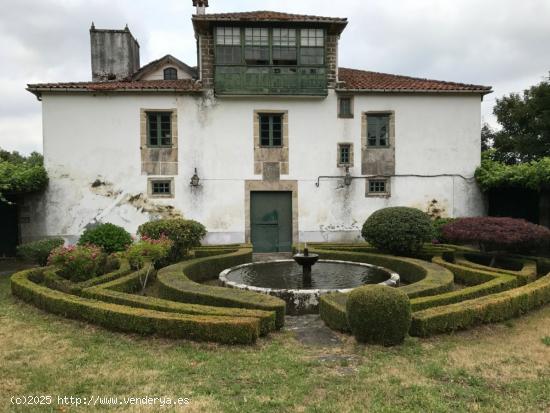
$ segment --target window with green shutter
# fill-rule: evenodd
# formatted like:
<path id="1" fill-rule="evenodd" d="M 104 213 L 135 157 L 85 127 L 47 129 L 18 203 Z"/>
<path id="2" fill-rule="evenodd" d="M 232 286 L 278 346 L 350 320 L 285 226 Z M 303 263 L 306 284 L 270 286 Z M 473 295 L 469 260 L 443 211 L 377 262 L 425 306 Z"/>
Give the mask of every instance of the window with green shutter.
<path id="1" fill-rule="evenodd" d="M 370 147 L 385 147 L 389 146 L 389 126 L 390 114 L 367 114 L 367 145 Z"/>
<path id="2" fill-rule="evenodd" d="M 153 147 L 169 147 L 172 145 L 171 112 L 147 112 L 147 126 L 148 146 Z"/>
<path id="3" fill-rule="evenodd" d="M 282 114 L 259 114 L 260 142 L 260 146 L 265 147 L 278 147 L 282 146 L 282 138 L 283 116 Z"/>
<path id="4" fill-rule="evenodd" d="M 338 100 L 338 116 L 341 118 L 353 118 L 352 102 L 352 98 L 350 97 L 340 97 Z"/>
<path id="5" fill-rule="evenodd" d="M 368 180 L 368 191 L 367 195 L 388 195 L 389 191 L 388 184 L 386 179 L 372 179 Z"/>
<path id="6" fill-rule="evenodd" d="M 350 143 L 339 143 L 338 146 L 338 166 L 351 166 L 353 162 L 352 161 L 353 154 L 352 149 L 352 144 Z"/>

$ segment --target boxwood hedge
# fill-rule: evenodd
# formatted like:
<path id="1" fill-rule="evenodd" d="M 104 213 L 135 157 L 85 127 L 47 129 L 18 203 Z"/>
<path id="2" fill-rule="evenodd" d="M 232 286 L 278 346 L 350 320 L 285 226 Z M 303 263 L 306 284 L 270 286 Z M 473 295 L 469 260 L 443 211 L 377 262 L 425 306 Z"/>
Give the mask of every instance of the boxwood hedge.
<path id="1" fill-rule="evenodd" d="M 192 315 L 130 307 L 76 296 L 53 290 L 37 283 L 43 280 L 43 269 L 33 269 L 14 274 L 11 279 L 11 288 L 14 295 L 44 310 L 70 318 L 78 319 L 94 323 L 113 330 L 143 334 L 153 334 L 173 338 L 183 338 L 201 341 L 212 341 L 229 344 L 251 344 L 257 339 L 260 329 L 259 318 Z"/>
<path id="2" fill-rule="evenodd" d="M 159 285 L 159 291 L 162 298 L 175 301 L 212 306 L 254 309 L 266 311 L 274 311 L 276 315 L 276 327 L 280 328 L 284 325 L 285 307 L 285 302 L 278 298 L 253 292 L 213 286 L 204 285 L 199 283 L 217 278 L 220 272 L 224 269 L 244 263 L 252 260 L 252 250 L 248 248 L 242 248 L 237 251 L 228 254 L 185 261 L 162 269 L 158 271 L 157 278 Z"/>

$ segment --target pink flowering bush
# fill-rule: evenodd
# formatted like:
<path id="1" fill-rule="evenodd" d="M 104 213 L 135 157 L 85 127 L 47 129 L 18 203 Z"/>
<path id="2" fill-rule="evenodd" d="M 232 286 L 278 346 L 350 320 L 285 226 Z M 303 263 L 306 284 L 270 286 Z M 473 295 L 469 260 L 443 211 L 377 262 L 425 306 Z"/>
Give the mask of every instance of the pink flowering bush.
<path id="1" fill-rule="evenodd" d="M 140 269 L 144 267 L 146 263 L 157 264 L 168 256 L 173 245 L 173 241 L 169 239 L 163 234 L 157 239 L 153 239 L 142 235 L 141 240 L 129 246 L 126 253 L 126 256 L 130 264 L 133 269 Z"/>
<path id="2" fill-rule="evenodd" d="M 48 265 L 52 265 L 59 268 L 59 275 L 74 282 L 78 282 L 87 280 L 97 276 L 103 274 L 107 259 L 106 254 L 102 252 L 100 247 L 93 245 L 82 245 L 76 246 L 72 245 L 67 247 L 61 246 L 54 249 L 48 257 Z"/>
<path id="3" fill-rule="evenodd" d="M 545 247 L 550 243 L 550 231 L 548 228 L 520 219 L 501 217 L 473 217 L 471 218 L 461 218 L 442 226 L 441 231 L 443 237 L 451 242 L 468 243 L 479 245 L 480 249 L 487 252 L 491 251 L 526 252 L 535 251 Z"/>

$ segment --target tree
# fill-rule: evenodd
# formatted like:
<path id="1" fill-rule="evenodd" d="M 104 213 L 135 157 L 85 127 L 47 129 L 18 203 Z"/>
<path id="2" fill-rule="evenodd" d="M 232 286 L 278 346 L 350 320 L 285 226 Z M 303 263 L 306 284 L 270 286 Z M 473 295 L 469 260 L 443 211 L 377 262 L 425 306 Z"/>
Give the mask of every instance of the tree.
<path id="1" fill-rule="evenodd" d="M 491 148 L 494 141 L 495 133 L 491 127 L 486 123 L 485 122 L 481 130 L 481 151 L 483 152 L 487 151 Z"/>
<path id="2" fill-rule="evenodd" d="M 0 149 L 0 202 L 7 202 L 6 197 L 16 196 L 28 193 L 39 191 L 45 188 L 48 182 L 47 173 L 43 165 L 43 158 L 41 154 L 34 152 L 30 155 L 26 157 L 16 152 L 10 152 Z"/>
<path id="3" fill-rule="evenodd" d="M 493 265 L 496 254 L 505 251 L 518 253 L 535 251 L 548 245 L 550 241 L 550 230 L 542 226 L 530 223 L 524 220 L 504 217 L 473 217 L 469 218 L 461 218 L 447 224 L 442 227 L 442 233 L 445 238 L 452 242 L 467 243 L 478 244 L 482 252 L 495 252 L 491 265 Z"/>
<path id="4" fill-rule="evenodd" d="M 533 161 L 550 156 L 550 81 L 546 80 L 523 92 L 523 95 L 513 93 L 498 99 L 493 111 L 502 129 L 494 134 L 494 160 L 510 164 Z"/>

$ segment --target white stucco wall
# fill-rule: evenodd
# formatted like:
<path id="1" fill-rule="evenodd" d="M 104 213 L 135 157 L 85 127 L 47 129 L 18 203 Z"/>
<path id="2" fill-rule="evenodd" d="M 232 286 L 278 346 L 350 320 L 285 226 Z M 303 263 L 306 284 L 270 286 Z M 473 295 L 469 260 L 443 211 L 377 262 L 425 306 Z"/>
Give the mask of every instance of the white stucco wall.
<path id="1" fill-rule="evenodd" d="M 341 179 L 325 179 L 316 187 L 317 177 L 323 175 L 343 175 L 343 170 L 336 165 L 337 142 L 354 142 L 354 166 L 350 171 L 353 176 L 361 176 L 361 111 L 390 110 L 395 112 L 396 174 L 442 174 L 472 176 L 480 161 L 480 97 L 468 95 L 405 95 L 375 94 L 355 96 L 353 119 L 337 119 L 337 96 L 331 91 L 326 99 L 285 98 L 231 98 L 215 99 L 178 95 L 63 95 L 43 94 L 43 123 L 45 164 L 50 176 L 50 185 L 42 200 L 34 203 L 31 223 L 25 225 L 23 236 L 28 239 L 49 235 L 61 235 L 73 242 L 87 225 L 95 221 L 110 222 L 124 226 L 133 233 L 142 222 L 161 216 L 166 212 L 154 205 L 173 205 L 184 217 L 201 221 L 209 231 L 206 241 L 212 243 L 245 242 L 245 180 L 262 180 L 261 175 L 254 175 L 253 110 L 288 110 L 289 134 L 289 175 L 280 179 L 298 181 L 299 241 L 357 239 L 363 221 L 377 209 L 388 206 L 411 206 L 426 210 L 430 201 L 435 198 L 448 216 L 468 216 L 484 214 L 482 198 L 474 181 L 455 177 L 422 178 L 418 177 L 395 177 L 391 179 L 391 198 L 365 197 L 366 179 L 354 179 L 350 187 L 343 187 Z M 175 199 L 136 200 L 135 195 L 147 193 L 147 176 L 141 174 L 139 108 L 178 109 L 179 173 L 175 178 Z M 195 167 L 202 181 L 200 188 L 191 188 L 189 183 Z M 98 179 L 106 184 L 92 189 L 92 183 Z"/>

